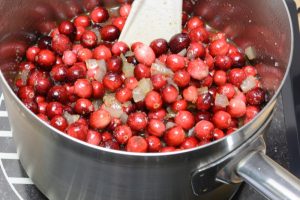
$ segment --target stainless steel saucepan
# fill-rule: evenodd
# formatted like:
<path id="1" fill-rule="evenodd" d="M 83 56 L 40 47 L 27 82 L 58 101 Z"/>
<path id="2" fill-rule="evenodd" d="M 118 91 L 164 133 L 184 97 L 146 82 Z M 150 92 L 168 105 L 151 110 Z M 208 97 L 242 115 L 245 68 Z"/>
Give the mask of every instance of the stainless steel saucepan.
<path id="1" fill-rule="evenodd" d="M 180 152 L 157 154 L 138 154 L 115 151 L 89 145 L 74 139 L 63 133 L 59 132 L 40 120 L 26 108 L 16 96 L 11 88 L 16 69 L 16 63 L 23 54 L 27 46 L 35 41 L 38 33 L 46 33 L 54 27 L 56 21 L 74 16 L 98 4 L 99 0 L 0 0 L 0 65 L 2 73 L 0 80 L 5 96 L 5 100 L 14 137 L 21 162 L 30 177 L 41 191 L 50 199 L 89 200 L 95 199 L 108 200 L 176 200 L 217 199 L 228 199 L 235 191 L 243 180 L 271 199 L 300 199 L 300 183 L 297 179 L 271 160 L 264 154 L 265 148 L 262 136 L 271 119 L 277 96 L 288 72 L 293 52 L 293 29 L 287 6 L 283 0 L 270 1 L 262 0 L 198 0 L 193 8 L 195 13 L 201 15 L 214 27 L 227 33 L 234 42 L 244 50 L 255 49 L 256 57 L 253 61 L 257 66 L 264 88 L 268 90 L 271 98 L 269 102 L 257 117 L 253 121 L 237 131 L 223 139 L 195 149 Z M 104 4 L 116 5 L 115 1 L 105 0 Z"/>

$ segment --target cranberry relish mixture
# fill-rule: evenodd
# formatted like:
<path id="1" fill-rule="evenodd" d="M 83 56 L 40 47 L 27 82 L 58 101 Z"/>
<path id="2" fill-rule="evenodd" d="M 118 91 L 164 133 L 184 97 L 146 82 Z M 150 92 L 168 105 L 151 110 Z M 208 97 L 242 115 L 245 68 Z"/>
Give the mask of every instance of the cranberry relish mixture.
<path id="1" fill-rule="evenodd" d="M 229 42 L 224 33 L 214 31 L 204 23 L 201 17 L 183 11 L 183 32 L 174 36 L 168 41 L 161 39 L 154 40 L 149 46 L 136 41 L 130 48 L 127 44 L 117 41 L 129 14 L 131 5 L 127 3 L 121 5 L 117 12 L 101 7 L 97 7 L 88 14 L 79 16 L 69 21 L 64 21 L 47 36 L 41 37 L 37 44 L 28 48 L 25 59 L 19 66 L 19 72 L 15 82 L 18 96 L 26 106 L 40 118 L 57 129 L 73 137 L 91 144 L 118 150 L 125 150 L 131 152 L 167 152 L 192 148 L 220 139 L 233 132 L 251 120 L 260 110 L 265 101 L 265 92 L 260 86 L 260 81 L 255 67 L 246 64 L 245 55 L 241 53 L 235 45 Z"/>

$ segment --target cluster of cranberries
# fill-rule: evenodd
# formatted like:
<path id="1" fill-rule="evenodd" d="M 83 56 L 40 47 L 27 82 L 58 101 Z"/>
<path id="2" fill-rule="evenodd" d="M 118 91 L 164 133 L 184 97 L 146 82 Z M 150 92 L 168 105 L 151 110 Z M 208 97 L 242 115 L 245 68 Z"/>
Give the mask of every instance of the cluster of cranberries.
<path id="1" fill-rule="evenodd" d="M 245 55 L 241 53 L 235 45 L 229 42 L 224 34 L 213 30 L 204 23 L 200 17 L 183 12 L 183 32 L 174 36 L 168 41 L 161 39 L 156 39 L 148 46 L 139 42 L 135 43 L 130 47 L 126 44 L 117 40 L 129 14 L 131 5 L 127 3 L 121 5 L 118 11 L 114 12 L 103 7 L 96 7 L 88 14 L 79 16 L 69 21 L 64 21 L 47 36 L 41 37 L 35 45 L 28 48 L 25 59 L 19 66 L 19 73 L 15 82 L 18 96 L 27 107 L 39 117 L 57 129 L 73 137 L 91 144 L 113 149 L 134 152 L 167 152 L 192 148 L 199 146 L 224 137 L 251 120 L 260 110 L 265 101 L 265 91 L 261 88 L 255 67 L 246 64 Z M 123 107 L 122 119 L 114 116 L 109 107 L 103 102 L 107 95 Z M 105 74 L 99 75 L 99 66 L 90 69 L 86 64 L 92 59 L 104 62 L 106 67 Z M 136 90 L 144 82 L 148 83 L 145 95 L 142 99 L 134 98 Z M 127 65 L 135 66 L 131 75 L 124 72 Z"/>

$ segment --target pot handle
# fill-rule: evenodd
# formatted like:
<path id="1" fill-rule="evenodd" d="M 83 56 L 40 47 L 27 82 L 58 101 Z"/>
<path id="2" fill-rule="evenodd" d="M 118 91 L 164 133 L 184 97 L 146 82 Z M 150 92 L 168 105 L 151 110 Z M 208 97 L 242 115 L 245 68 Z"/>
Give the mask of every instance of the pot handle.
<path id="1" fill-rule="evenodd" d="M 249 154 L 240 161 L 236 168 L 236 172 L 243 180 L 249 184 L 266 197 L 273 200 L 279 200 L 283 199 L 288 200 L 300 200 L 300 180 L 293 175 L 271 159 L 261 151 L 256 151 Z"/>

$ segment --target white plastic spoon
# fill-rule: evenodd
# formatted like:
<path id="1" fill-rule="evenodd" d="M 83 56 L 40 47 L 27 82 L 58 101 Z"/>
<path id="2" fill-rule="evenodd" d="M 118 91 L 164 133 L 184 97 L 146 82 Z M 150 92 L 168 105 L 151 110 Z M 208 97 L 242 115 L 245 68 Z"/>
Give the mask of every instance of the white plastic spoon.
<path id="1" fill-rule="evenodd" d="M 168 41 L 174 35 L 182 31 L 181 23 L 182 25 L 182 0 L 135 0 L 132 5 L 131 10 L 125 25 L 120 36 L 119 41 L 123 41 L 129 45 L 133 44 L 135 42 L 141 42 L 148 45 L 155 39 L 162 38 Z"/>

